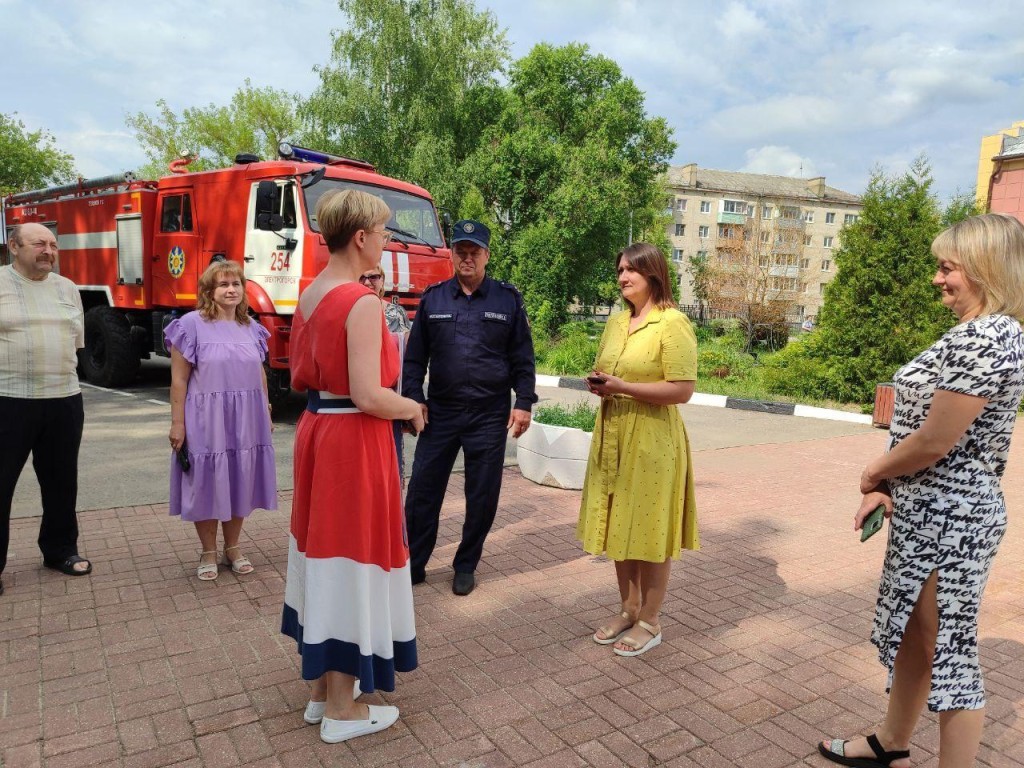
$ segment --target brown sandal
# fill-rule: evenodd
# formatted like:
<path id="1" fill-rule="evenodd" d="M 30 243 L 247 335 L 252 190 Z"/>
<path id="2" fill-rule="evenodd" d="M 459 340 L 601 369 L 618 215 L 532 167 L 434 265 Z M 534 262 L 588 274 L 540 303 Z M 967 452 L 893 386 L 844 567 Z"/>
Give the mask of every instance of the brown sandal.
<path id="1" fill-rule="evenodd" d="M 598 629 L 592 637 L 593 641 L 600 645 L 611 645 L 617 642 L 632 628 L 632 623 L 613 636 L 610 636 L 613 631 L 610 627 L 605 626 Z M 625 620 L 632 622 L 633 620 L 627 611 L 623 610 L 620 615 Z M 599 637 L 599 635 L 604 635 L 604 637 Z"/>

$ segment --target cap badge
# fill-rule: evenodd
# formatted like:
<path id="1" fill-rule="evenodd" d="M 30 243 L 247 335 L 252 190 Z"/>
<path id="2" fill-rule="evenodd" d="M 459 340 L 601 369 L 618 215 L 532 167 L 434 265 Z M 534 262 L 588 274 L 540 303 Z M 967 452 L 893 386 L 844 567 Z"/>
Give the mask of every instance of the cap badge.
<path id="1" fill-rule="evenodd" d="M 474 232 L 475 227 L 472 223 L 468 222 L 464 223 L 462 228 L 464 232 L 468 234 Z"/>

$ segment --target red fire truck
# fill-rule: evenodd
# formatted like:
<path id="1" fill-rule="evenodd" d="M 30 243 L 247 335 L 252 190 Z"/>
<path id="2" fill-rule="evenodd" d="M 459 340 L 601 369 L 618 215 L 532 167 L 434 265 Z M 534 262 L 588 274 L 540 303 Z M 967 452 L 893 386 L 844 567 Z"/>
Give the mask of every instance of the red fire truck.
<path id="1" fill-rule="evenodd" d="M 289 331 L 300 294 L 327 262 L 328 252 L 314 213 L 317 200 L 330 189 L 356 188 L 380 197 L 394 213 L 387 226 L 393 236 L 382 262 L 388 294 L 413 314 L 424 288 L 453 274 L 452 264 L 431 195 L 420 187 L 378 174 L 370 163 L 281 144 L 278 161 L 261 161 L 256 155 L 240 154 L 231 168 L 189 173 L 187 158 L 171 162 L 171 175 L 153 181 L 137 180 L 129 173 L 12 195 L 3 202 L 7 228 L 32 221 L 49 227 L 59 240 L 58 271 L 78 284 L 85 309 L 86 346 L 81 356 L 81 371 L 89 381 L 101 386 L 118 386 L 133 380 L 142 359 L 154 354 L 167 356 L 162 330 L 173 318 L 196 307 L 198 277 L 214 258 L 244 262 L 250 308 L 269 332 L 268 379 L 274 399 L 288 392 Z"/>

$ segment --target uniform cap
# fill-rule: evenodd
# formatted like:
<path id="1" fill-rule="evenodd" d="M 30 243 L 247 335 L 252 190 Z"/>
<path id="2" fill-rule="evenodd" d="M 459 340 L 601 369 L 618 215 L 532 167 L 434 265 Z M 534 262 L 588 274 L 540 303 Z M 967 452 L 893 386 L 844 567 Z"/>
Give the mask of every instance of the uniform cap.
<path id="1" fill-rule="evenodd" d="M 461 241 L 469 241 L 485 249 L 489 249 L 490 233 L 488 227 L 478 221 L 470 220 L 460 220 L 454 224 L 453 230 L 453 234 L 451 239 L 452 245 Z"/>

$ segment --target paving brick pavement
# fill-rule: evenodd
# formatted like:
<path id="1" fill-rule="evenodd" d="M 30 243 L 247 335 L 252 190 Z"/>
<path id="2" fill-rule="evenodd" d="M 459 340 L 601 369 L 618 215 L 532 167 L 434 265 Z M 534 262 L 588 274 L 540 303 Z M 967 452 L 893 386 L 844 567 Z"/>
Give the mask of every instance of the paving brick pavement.
<path id="1" fill-rule="evenodd" d="M 246 525 L 246 549 L 258 571 L 242 579 L 223 569 L 216 583 L 195 580 L 195 536 L 160 504 L 82 513 L 82 550 L 95 560 L 90 578 L 70 579 L 38 567 L 34 543 L 38 519 L 14 520 L 7 593 L 0 599 L 0 763 L 6 768 L 209 766 L 443 766 L 473 768 L 512 766 L 668 766 L 675 768 L 822 766 L 813 744 L 820 735 L 848 735 L 870 726 L 884 709 L 884 675 L 867 640 L 884 543 L 881 536 L 862 546 L 850 528 L 860 467 L 884 446 L 884 433 L 867 431 L 853 436 L 706 451 L 695 454 L 703 547 L 675 565 L 664 612 L 665 643 L 641 658 L 623 659 L 589 641 L 590 632 L 617 609 L 611 564 L 582 554 L 573 538 L 579 494 L 531 485 L 513 469 L 507 470 L 499 515 L 487 545 L 478 589 L 465 599 L 451 595 L 449 565 L 461 523 L 461 476 L 452 478 L 438 547 L 425 585 L 415 587 L 421 667 L 400 677 L 396 693 L 365 698 L 399 705 L 403 717 L 393 729 L 342 745 L 326 746 L 300 717 L 308 689 L 299 679 L 294 644 L 279 634 L 290 494 L 283 494 L 280 512 L 255 514 Z M 1024 596 L 1024 536 L 1012 522 L 992 575 L 982 616 L 980 644 L 991 698 L 980 765 L 1024 766 Z M 1024 507 L 1024 449 L 1017 439 L 1005 485 L 1012 517 Z M 913 746 L 916 766 L 936 766 L 937 722 L 926 714 Z"/>

